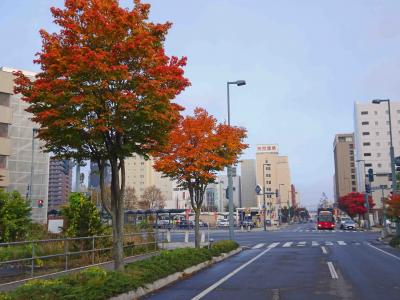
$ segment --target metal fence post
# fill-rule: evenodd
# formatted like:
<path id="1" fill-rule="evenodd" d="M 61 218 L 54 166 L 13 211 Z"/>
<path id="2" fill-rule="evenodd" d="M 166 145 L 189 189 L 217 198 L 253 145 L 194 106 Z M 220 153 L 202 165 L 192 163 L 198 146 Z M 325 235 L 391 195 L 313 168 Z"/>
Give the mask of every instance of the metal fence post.
<path id="1" fill-rule="evenodd" d="M 34 267 L 35 251 L 35 245 L 36 244 L 32 243 L 32 252 L 31 267 L 31 277 L 33 277 L 34 273 Z"/>
<path id="2" fill-rule="evenodd" d="M 65 270 L 68 270 L 68 241 L 66 238 L 64 241 L 64 246 L 65 262 Z"/>
<path id="3" fill-rule="evenodd" d="M 94 264 L 95 256 L 95 236 L 93 236 L 92 239 L 92 264 Z"/>

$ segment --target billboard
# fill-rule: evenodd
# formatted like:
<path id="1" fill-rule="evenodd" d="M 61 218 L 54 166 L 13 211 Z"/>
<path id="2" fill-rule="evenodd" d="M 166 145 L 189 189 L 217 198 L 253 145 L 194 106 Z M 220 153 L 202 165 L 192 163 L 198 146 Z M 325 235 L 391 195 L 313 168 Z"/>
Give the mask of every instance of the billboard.
<path id="1" fill-rule="evenodd" d="M 260 145 L 257 145 L 256 152 L 257 153 L 270 153 L 277 154 L 279 153 L 278 149 L 278 145 L 276 144 L 264 144 Z"/>

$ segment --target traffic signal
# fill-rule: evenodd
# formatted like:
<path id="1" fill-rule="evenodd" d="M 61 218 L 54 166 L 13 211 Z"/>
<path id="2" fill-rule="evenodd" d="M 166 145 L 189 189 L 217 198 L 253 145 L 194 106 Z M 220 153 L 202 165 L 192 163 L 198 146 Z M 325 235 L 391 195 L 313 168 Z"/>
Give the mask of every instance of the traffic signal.
<path id="1" fill-rule="evenodd" d="M 41 200 L 38 200 L 37 204 L 38 202 L 38 207 L 40 208 L 44 207 L 43 206 L 44 201 L 40 199 Z"/>
<path id="2" fill-rule="evenodd" d="M 373 169 L 371 168 L 369 169 L 368 170 L 368 176 L 369 182 L 373 182 L 374 180 L 374 176 Z"/>
<path id="3" fill-rule="evenodd" d="M 370 184 L 365 184 L 365 189 L 366 193 L 369 193 L 367 194 L 371 193 L 371 188 Z"/>
<path id="4" fill-rule="evenodd" d="M 396 171 L 398 171 L 399 173 L 400 169 L 400 156 L 396 157 L 395 156 L 395 161 Z"/>

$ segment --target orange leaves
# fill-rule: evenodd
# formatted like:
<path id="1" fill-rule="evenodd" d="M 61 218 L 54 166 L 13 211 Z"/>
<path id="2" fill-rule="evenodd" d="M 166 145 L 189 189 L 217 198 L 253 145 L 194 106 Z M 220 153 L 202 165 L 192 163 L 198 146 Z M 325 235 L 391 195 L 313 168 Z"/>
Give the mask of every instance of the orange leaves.
<path id="1" fill-rule="evenodd" d="M 243 141 L 246 136 L 246 129 L 219 124 L 216 119 L 201 108 L 196 108 L 194 112 L 194 116 L 188 116 L 182 119 L 176 128 L 169 134 L 169 142 L 165 148 L 160 152 L 155 154 L 155 169 L 180 182 L 189 182 L 191 178 L 202 184 L 206 185 L 215 180 L 216 172 L 223 170 L 227 165 L 235 163 L 238 157 L 247 146 Z"/>
<path id="2" fill-rule="evenodd" d="M 387 215 L 394 218 L 400 218 L 400 195 L 398 194 L 392 194 L 386 204 L 388 205 L 387 210 Z"/>

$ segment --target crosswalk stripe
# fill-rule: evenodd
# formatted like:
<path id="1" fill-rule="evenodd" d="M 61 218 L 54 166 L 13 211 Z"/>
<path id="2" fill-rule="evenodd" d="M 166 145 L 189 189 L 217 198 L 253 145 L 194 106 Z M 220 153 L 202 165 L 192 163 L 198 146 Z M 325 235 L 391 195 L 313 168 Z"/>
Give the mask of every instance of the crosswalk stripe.
<path id="1" fill-rule="evenodd" d="M 272 243 L 272 244 L 268 246 L 268 248 L 272 248 L 276 247 L 281 243 L 277 242 L 274 242 L 276 243 Z"/>
<path id="2" fill-rule="evenodd" d="M 331 245 L 329 246 L 333 245 L 333 243 L 329 241 L 327 241 L 326 240 L 325 245 Z"/>
<path id="3" fill-rule="evenodd" d="M 338 244 L 341 245 L 345 245 L 347 244 L 343 241 L 338 241 Z"/>
<path id="4" fill-rule="evenodd" d="M 261 244 L 258 244 L 252 247 L 252 249 L 258 249 L 264 246 L 266 244 L 263 243 L 259 243 Z"/>
<path id="5" fill-rule="evenodd" d="M 287 243 L 283 244 L 283 247 L 289 247 L 294 243 L 292 242 L 285 242 Z"/>
<path id="6" fill-rule="evenodd" d="M 304 240 L 303 242 L 300 242 L 296 245 L 300 247 L 301 247 L 305 246 L 306 242 Z"/>
<path id="7" fill-rule="evenodd" d="M 312 241 L 312 246 L 319 246 L 319 243 L 315 242 L 317 241 Z"/>

